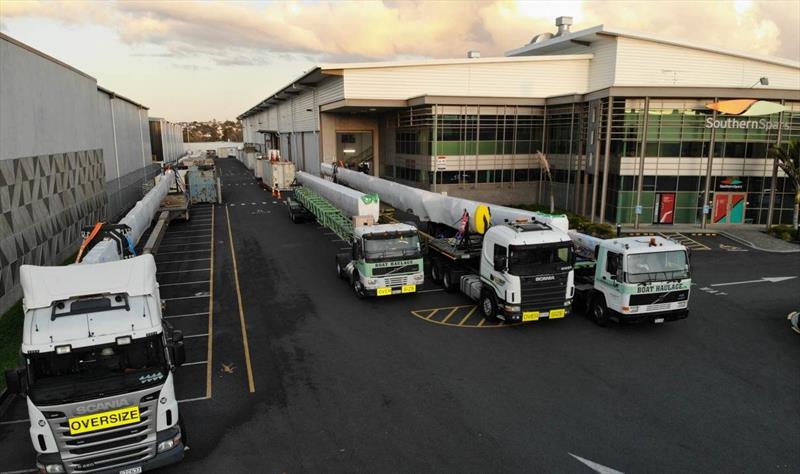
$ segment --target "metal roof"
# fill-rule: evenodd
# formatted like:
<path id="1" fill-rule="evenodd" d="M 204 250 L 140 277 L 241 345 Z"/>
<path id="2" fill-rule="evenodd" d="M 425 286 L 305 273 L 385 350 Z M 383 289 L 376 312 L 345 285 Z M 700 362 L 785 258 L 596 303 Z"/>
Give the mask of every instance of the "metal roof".
<path id="1" fill-rule="evenodd" d="M 796 68 L 800 68 L 800 62 L 774 56 L 751 53 L 739 50 L 735 50 L 694 42 L 631 30 L 607 27 L 602 24 L 597 26 L 552 38 L 538 43 L 529 44 L 506 52 L 506 56 L 513 57 L 519 57 L 523 55 L 533 55 L 543 52 L 554 52 L 577 44 L 590 43 L 596 40 L 601 36 L 609 36 L 624 37 L 699 50 L 732 56 Z"/>

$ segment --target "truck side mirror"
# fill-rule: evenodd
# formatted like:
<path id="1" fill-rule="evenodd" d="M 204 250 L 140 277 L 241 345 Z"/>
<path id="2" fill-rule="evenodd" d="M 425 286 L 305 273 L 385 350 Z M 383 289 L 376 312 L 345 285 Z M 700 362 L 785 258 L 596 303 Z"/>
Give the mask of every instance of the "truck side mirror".
<path id="1" fill-rule="evenodd" d="M 175 367 L 179 367 L 184 364 L 186 359 L 185 350 L 182 331 L 178 330 L 175 330 L 172 332 L 170 349 L 173 363 Z"/>
<path id="2" fill-rule="evenodd" d="M 5 375 L 6 385 L 9 393 L 18 394 L 22 394 L 24 391 L 23 386 L 23 382 L 25 373 L 25 369 L 15 368 L 13 369 L 9 369 L 5 371 Z"/>

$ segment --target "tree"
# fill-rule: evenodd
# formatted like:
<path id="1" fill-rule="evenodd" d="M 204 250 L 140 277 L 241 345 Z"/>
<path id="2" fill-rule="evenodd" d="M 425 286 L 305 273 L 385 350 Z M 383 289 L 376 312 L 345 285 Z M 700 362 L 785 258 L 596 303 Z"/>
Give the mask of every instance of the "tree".
<path id="1" fill-rule="evenodd" d="M 800 212 L 800 140 L 793 140 L 785 145 L 773 145 L 769 151 L 769 156 L 775 160 L 779 168 L 786 174 L 788 179 L 794 184 L 795 194 L 793 216 L 793 228 L 798 229 L 798 219 Z"/>

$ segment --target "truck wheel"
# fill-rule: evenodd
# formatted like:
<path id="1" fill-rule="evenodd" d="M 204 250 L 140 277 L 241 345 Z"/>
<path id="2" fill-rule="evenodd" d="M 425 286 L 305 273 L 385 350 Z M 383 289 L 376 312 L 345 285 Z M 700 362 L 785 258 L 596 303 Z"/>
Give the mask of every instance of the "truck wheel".
<path id="1" fill-rule="evenodd" d="M 445 291 L 451 293 L 457 291 L 458 289 L 457 283 L 454 280 L 454 276 L 453 271 L 449 270 L 445 270 L 442 276 L 442 283 Z"/>
<path id="2" fill-rule="evenodd" d="M 341 265 L 340 261 L 337 257 L 336 262 L 336 268 L 337 274 L 340 279 L 344 279 L 345 275 L 344 270 Z"/>
<path id="3" fill-rule="evenodd" d="M 592 299 L 591 308 L 591 314 L 592 318 L 597 325 L 604 327 L 608 325 L 609 320 L 608 315 L 608 311 L 605 304 L 604 300 L 601 296 L 597 296 Z"/>
<path id="4" fill-rule="evenodd" d="M 485 320 L 489 322 L 493 322 L 497 320 L 497 305 L 496 300 L 493 294 L 488 291 L 483 291 L 480 298 L 479 303 L 481 312 Z"/>
<path id="5" fill-rule="evenodd" d="M 360 281 L 359 274 L 355 272 L 352 277 L 352 286 L 355 294 L 358 299 L 364 299 L 366 296 L 366 292 L 363 285 Z"/>
<path id="6" fill-rule="evenodd" d="M 441 270 L 441 269 L 438 263 L 432 260 L 431 265 L 431 277 L 432 281 L 436 283 L 440 283 L 442 279 Z"/>

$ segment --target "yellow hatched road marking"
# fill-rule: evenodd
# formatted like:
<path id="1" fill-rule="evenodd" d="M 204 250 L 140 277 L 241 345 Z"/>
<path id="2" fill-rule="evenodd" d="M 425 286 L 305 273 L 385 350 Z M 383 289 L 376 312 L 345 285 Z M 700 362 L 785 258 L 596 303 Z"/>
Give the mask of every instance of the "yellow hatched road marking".
<path id="1" fill-rule="evenodd" d="M 243 343 L 246 366 L 248 377 L 249 390 L 252 394 L 255 390 L 250 355 L 245 319 L 242 302 L 241 289 L 240 289 L 237 263 L 233 241 L 228 207 L 225 207 L 228 227 L 229 240 L 234 270 L 235 285 L 236 289 Z"/>
<path id="2" fill-rule="evenodd" d="M 438 309 L 434 309 L 425 319 L 429 319 L 433 317 L 439 310 Z"/>
<path id="3" fill-rule="evenodd" d="M 448 314 L 441 322 L 443 323 L 447 323 L 447 322 L 459 308 L 460 307 L 454 307 Z"/>
<path id="4" fill-rule="evenodd" d="M 460 322 L 458 325 L 460 326 L 464 325 L 462 324 L 467 321 L 477 309 L 477 305 L 475 306 L 472 307 L 472 308 L 467 314 Z"/>

